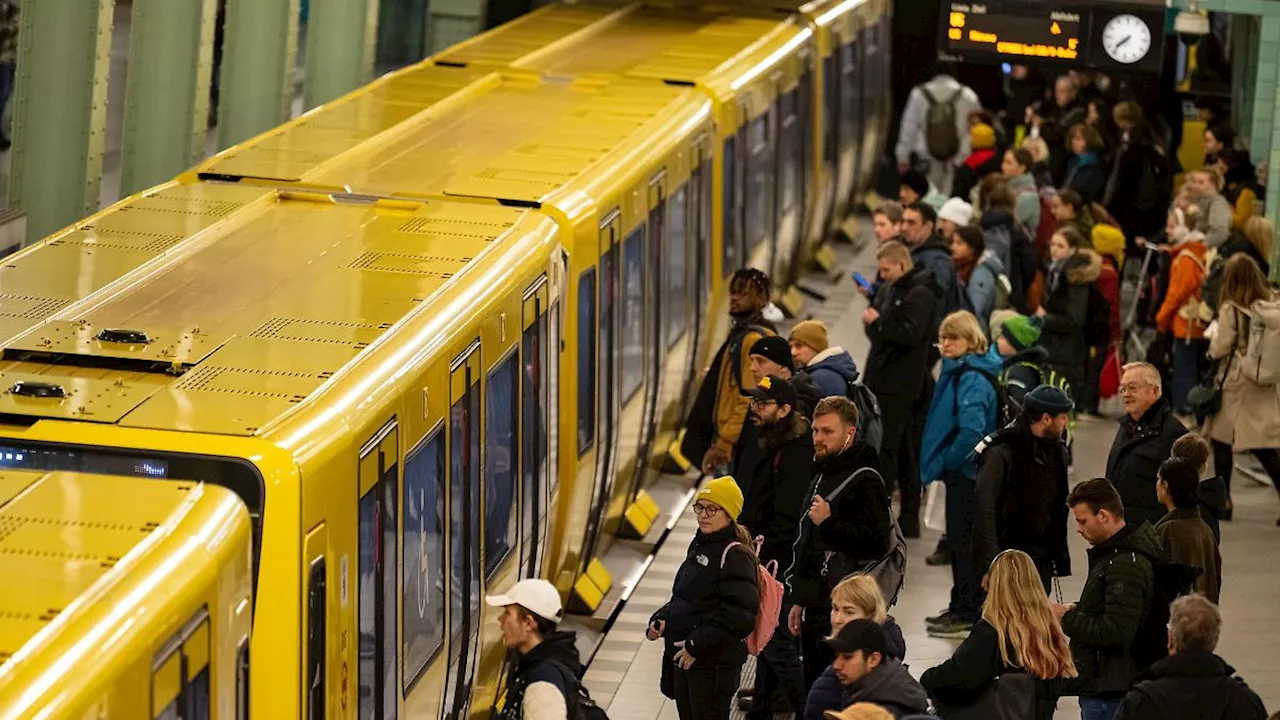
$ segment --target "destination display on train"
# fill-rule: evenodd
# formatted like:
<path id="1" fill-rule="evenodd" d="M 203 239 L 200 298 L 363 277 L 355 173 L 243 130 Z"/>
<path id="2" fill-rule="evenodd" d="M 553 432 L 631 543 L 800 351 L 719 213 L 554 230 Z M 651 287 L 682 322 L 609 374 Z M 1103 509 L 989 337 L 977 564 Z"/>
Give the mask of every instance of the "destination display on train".
<path id="1" fill-rule="evenodd" d="M 1037 2 L 965 2 L 952 0 L 944 5 L 943 50 L 967 60 L 974 60 L 978 56 L 986 56 L 1009 62 L 1025 61 L 1033 59 L 1069 62 L 1077 61 L 1085 55 L 1082 43 L 1089 26 L 1087 8 L 1067 5 L 1056 7 Z"/>

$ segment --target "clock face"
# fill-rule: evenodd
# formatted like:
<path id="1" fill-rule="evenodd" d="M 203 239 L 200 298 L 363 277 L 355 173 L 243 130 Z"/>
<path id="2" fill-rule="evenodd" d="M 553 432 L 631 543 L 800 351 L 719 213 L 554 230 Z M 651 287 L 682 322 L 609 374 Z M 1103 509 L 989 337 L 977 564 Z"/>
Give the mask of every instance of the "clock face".
<path id="1" fill-rule="evenodd" d="M 1102 44 L 1107 54 L 1114 60 L 1123 64 L 1132 64 L 1144 58 L 1151 49 L 1152 37 L 1150 27 L 1141 19 L 1131 14 L 1121 14 L 1110 19 L 1105 25 L 1102 36 Z"/>

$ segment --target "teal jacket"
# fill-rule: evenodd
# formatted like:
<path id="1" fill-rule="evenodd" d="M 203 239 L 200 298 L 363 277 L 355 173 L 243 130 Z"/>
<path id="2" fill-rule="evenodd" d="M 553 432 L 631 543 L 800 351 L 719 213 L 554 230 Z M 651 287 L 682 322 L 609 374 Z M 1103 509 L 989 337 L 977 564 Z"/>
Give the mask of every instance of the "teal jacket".
<path id="1" fill-rule="evenodd" d="M 983 437 L 995 430 L 998 400 L 994 386 L 978 369 L 998 379 L 1004 363 L 993 345 L 985 355 L 969 354 L 957 359 L 944 358 L 940 376 L 935 387 L 923 436 L 920 463 L 920 478 L 926 485 L 945 476 L 960 476 L 974 482 L 977 474 L 974 449 Z"/>

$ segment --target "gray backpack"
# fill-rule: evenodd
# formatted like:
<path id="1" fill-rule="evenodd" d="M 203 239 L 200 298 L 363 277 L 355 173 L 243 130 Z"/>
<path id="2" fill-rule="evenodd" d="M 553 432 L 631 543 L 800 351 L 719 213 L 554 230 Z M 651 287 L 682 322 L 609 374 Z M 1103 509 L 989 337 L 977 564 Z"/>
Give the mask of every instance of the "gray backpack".
<path id="1" fill-rule="evenodd" d="M 937 160 L 952 160 L 960 152 L 961 142 L 957 121 L 956 102 L 964 89 L 957 89 L 947 101 L 940 101 L 933 96 L 925 86 L 919 88 L 929 104 L 925 120 L 925 133 L 926 147 L 930 155 Z"/>
<path id="2" fill-rule="evenodd" d="M 907 561 L 907 551 L 905 538 L 890 506 L 888 510 L 890 521 L 889 549 L 885 555 L 878 559 L 857 564 L 845 561 L 842 553 L 829 553 L 822 572 L 829 580 L 832 587 L 848 575 L 863 574 L 873 577 L 877 582 L 886 601 L 886 607 L 893 607 L 904 584 Z M 862 468 L 855 472 L 830 493 L 826 500 L 831 502 L 842 493 L 853 480 L 865 473 L 871 473 L 884 482 L 879 473 L 871 468 Z M 886 506 L 890 502 L 886 496 Z"/>

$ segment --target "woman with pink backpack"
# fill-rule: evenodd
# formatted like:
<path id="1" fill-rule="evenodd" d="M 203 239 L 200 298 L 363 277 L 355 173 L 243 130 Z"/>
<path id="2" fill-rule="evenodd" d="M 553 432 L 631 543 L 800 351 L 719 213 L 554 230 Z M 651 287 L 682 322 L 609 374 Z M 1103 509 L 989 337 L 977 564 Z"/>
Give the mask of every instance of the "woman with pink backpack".
<path id="1" fill-rule="evenodd" d="M 732 701 L 740 683 L 740 672 L 748 652 L 747 639 L 756 635 L 761 589 L 760 568 L 749 531 L 736 521 L 743 507 L 743 494 L 733 477 L 721 477 L 708 482 L 696 495 L 692 508 L 699 527 L 689 547 L 686 558 L 676 574 L 670 601 L 651 616 L 647 634 L 649 640 L 665 639 L 665 648 L 660 686 L 664 695 L 675 700 L 680 720 L 729 720 Z"/>

